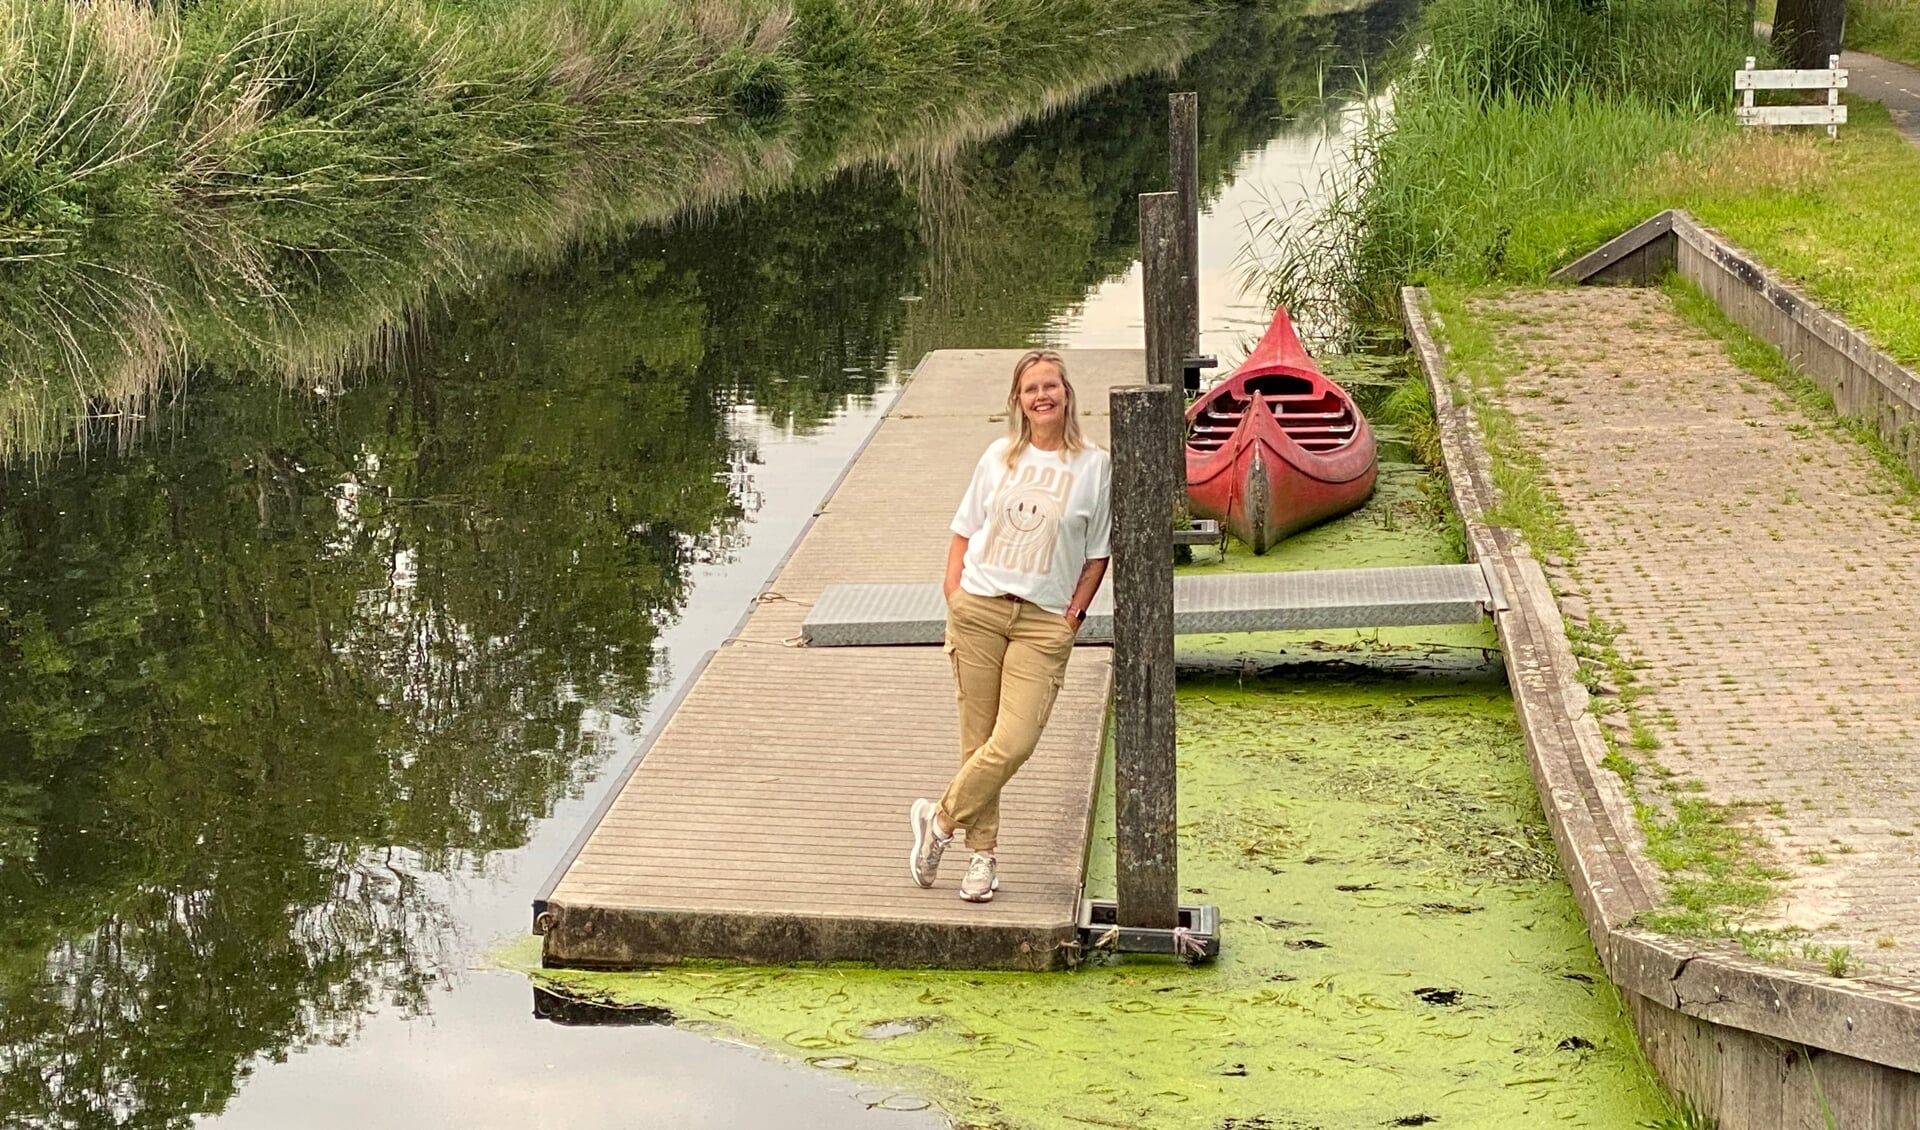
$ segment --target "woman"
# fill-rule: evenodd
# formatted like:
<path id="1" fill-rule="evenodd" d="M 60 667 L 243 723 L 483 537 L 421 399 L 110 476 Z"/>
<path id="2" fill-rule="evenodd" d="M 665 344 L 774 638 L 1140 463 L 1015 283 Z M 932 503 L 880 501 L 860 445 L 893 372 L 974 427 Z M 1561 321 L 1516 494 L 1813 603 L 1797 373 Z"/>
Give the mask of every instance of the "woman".
<path id="1" fill-rule="evenodd" d="M 943 854 L 957 828 L 964 828 L 971 859 L 959 889 L 962 900 L 990 902 L 998 885 L 996 856 L 1001 790 L 1034 749 L 1053 706 L 1078 632 L 1107 569 L 1111 523 L 1109 454 L 1084 439 L 1078 426 L 1076 397 L 1059 354 L 1036 349 L 1018 359 L 1008 397 L 1009 436 L 988 446 L 954 518 L 944 585 L 948 606 L 945 649 L 953 662 L 960 718 L 961 766 L 938 803 L 922 798 L 911 805 L 913 879 L 922 887 L 932 887 Z"/>

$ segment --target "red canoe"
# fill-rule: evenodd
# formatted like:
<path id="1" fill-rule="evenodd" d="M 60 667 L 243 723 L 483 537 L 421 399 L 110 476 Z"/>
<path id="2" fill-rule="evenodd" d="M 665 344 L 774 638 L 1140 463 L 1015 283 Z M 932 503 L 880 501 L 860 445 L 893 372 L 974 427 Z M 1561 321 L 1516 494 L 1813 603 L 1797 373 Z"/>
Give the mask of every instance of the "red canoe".
<path id="1" fill-rule="evenodd" d="M 1194 517 L 1213 519 L 1259 554 L 1294 532 L 1357 508 L 1370 496 L 1376 480 L 1376 444 L 1366 421 L 1346 392 L 1321 374 L 1301 344 L 1283 308 L 1248 358 L 1189 408 L 1186 465 L 1188 499 Z"/>

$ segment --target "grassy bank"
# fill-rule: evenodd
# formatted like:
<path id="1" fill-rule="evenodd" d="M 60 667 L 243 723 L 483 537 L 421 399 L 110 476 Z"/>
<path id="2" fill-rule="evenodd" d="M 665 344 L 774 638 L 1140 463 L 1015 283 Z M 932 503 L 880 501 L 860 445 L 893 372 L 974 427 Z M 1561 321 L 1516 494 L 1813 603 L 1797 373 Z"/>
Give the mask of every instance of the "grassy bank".
<path id="1" fill-rule="evenodd" d="M 1920 67 L 1920 0 L 1849 0 L 1846 45 L 1850 48 L 1875 54 Z"/>
<path id="2" fill-rule="evenodd" d="M 0 10 L 0 247 L 13 256 L 48 254 L 99 221 L 177 209 L 202 214 L 240 206 L 281 205 L 286 237 L 308 247 L 336 208 L 379 210 L 393 219 L 422 208 L 443 222 L 543 200 L 558 210 L 585 205 L 595 182 L 628 191 L 669 178 L 705 145 L 726 144 L 741 132 L 784 140 L 788 161 L 816 160 L 864 131 L 885 134 L 900 114 L 923 120 L 978 107 L 979 79 L 990 76 L 1011 101 L 1054 83 L 1043 61 L 1076 44 L 1188 21 L 1200 5 L 1159 0 L 992 0 L 950 6 L 898 0 L 699 0 L 541 0 L 521 5 L 482 0 L 221 0 L 188 6 L 10 0 Z"/>
<path id="3" fill-rule="evenodd" d="M 823 185 L 847 169 L 887 165 L 906 183 L 943 184 L 967 147 L 1124 77 L 1175 65 L 1229 23 L 1189 0 L 988 0 L 960 6 L 904 0 L 806 0 L 791 6 L 748 0 L 545 0 L 521 6 L 412 0 L 377 6 L 334 0 L 214 0 L 184 9 L 0 0 L 0 453 L 52 451 L 149 416 L 193 367 L 255 371 L 303 390 L 330 390 L 401 347 L 427 303 L 507 270 L 550 265 L 576 245 L 787 189 Z"/>
<path id="4" fill-rule="evenodd" d="M 1908 220 L 1920 206 L 1920 150 L 1902 141 L 1877 103 L 1857 103 L 1837 146 L 1815 132 L 1738 132 L 1731 121 L 1729 75 L 1741 57 L 1764 49 L 1712 11 L 1657 0 L 1625 8 L 1626 17 L 1609 28 L 1529 0 L 1439 0 L 1429 12 L 1432 52 L 1364 139 L 1367 161 L 1335 191 L 1335 205 L 1291 254 L 1337 265 L 1323 296 L 1389 319 L 1398 285 L 1408 279 L 1433 279 L 1465 284 L 1542 282 L 1548 272 L 1664 207 L 1685 207 L 1764 259 L 1910 364 L 1920 359 L 1920 311 L 1909 297 L 1920 288 L 1920 234 Z M 1664 24 L 1692 20 L 1695 27 L 1669 45 L 1659 33 Z M 1292 278 L 1283 257 L 1274 277 Z"/>

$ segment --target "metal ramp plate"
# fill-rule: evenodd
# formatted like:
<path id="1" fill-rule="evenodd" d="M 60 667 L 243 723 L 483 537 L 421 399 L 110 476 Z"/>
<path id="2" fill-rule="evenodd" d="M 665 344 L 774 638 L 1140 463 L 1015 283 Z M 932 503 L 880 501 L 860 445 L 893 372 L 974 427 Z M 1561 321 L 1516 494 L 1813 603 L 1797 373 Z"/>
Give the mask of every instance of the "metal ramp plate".
<path id="1" fill-rule="evenodd" d="M 1198 634 L 1472 623 L 1506 605 L 1497 585 L 1478 564 L 1315 571 L 1184 575 L 1175 577 L 1175 634 Z M 816 647 L 933 644 L 943 641 L 946 605 L 937 583 L 833 585 L 826 589 L 802 624 L 802 642 Z M 1095 601 L 1080 637 L 1082 643 L 1110 643 L 1112 638 L 1112 602 L 1105 589 Z"/>

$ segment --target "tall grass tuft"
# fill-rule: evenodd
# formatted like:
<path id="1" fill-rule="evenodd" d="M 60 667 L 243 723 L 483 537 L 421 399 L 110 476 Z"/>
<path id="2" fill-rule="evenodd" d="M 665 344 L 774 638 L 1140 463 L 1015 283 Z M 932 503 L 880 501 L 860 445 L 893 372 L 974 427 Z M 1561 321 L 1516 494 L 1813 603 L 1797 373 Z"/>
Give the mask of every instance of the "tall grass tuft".
<path id="1" fill-rule="evenodd" d="M 1692 152 L 1726 131 L 1732 72 L 1755 46 L 1739 22 L 1745 10 L 1673 0 L 1438 0 L 1426 14 L 1427 50 L 1406 81 L 1385 97 L 1372 101 L 1352 153 L 1329 180 L 1325 204 L 1310 212 L 1275 218 L 1256 233 L 1251 256 L 1274 301 L 1310 309 L 1333 307 L 1366 318 L 1391 319 L 1399 285 L 1429 275 L 1476 283 L 1506 278 L 1538 279 L 1598 230 L 1618 229 L 1645 217 L 1603 215 L 1590 204 L 1604 186 L 1622 180 L 1662 154 Z"/>
<path id="2" fill-rule="evenodd" d="M 281 371 L 304 387 L 334 383 L 358 344 L 398 334 L 435 288 L 508 258 L 543 261 L 575 241 L 701 209 L 778 184 L 808 183 L 867 160 L 912 167 L 1116 76 L 1181 57 L 1203 34 L 1212 0 L 188 0 L 0 0 L 0 458 L 99 430 L 120 436 L 179 372 L 188 340 L 202 364 Z"/>
<path id="3" fill-rule="evenodd" d="M 1751 50 L 1752 35 L 1743 28 L 1746 7 L 1687 0 L 1441 0 L 1428 11 L 1432 67 L 1422 81 L 1436 91 L 1456 92 L 1484 102 L 1505 98 L 1542 102 L 1580 92 L 1604 98 L 1628 98 L 1690 112 L 1725 105 L 1732 100 L 1730 73 Z"/>
<path id="4" fill-rule="evenodd" d="M 1847 47 L 1920 67 L 1920 0 L 1849 0 L 1845 33 Z"/>
<path id="5" fill-rule="evenodd" d="M 71 229 L 84 210 L 110 200 L 133 179 L 134 163 L 156 147 L 154 124 L 166 90 L 172 49 L 170 18 L 112 5 L 71 7 L 62 0 L 10 0 L 0 19 L 0 248 Z"/>
<path id="6" fill-rule="evenodd" d="M 88 0 L 0 0 L 0 262 L 57 251 L 95 219 L 165 210 L 279 206 L 307 209 L 307 215 L 281 218 L 272 238 L 289 246 L 327 245 L 336 220 L 313 210 L 391 209 L 424 201 L 443 214 L 485 213 L 565 197 L 583 171 L 651 184 L 686 175 L 677 165 L 702 149 L 687 131 L 717 124 L 716 133 L 788 133 L 802 156 L 823 164 L 853 128 L 875 136 L 1007 88 L 1012 96 L 1055 85 L 1082 65 L 1062 53 L 1114 35 L 1176 32 L 1209 6 L 1171 0 L 598 0 Z"/>

